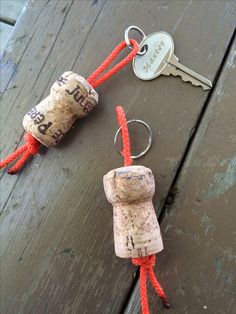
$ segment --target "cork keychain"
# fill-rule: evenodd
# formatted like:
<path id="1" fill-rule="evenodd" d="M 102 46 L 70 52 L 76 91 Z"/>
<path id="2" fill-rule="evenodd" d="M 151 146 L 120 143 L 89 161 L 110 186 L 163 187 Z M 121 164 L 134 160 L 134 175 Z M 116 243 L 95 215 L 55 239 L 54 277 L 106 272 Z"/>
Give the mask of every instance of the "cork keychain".
<path id="1" fill-rule="evenodd" d="M 41 145 L 48 147 L 56 146 L 63 138 L 72 126 L 76 119 L 86 117 L 98 103 L 98 95 L 94 88 L 96 88 L 125 66 L 138 54 L 143 54 L 139 50 L 139 45 L 135 39 L 129 39 L 131 51 L 125 58 L 108 70 L 107 69 L 115 59 L 127 46 L 126 41 L 122 41 L 111 53 L 97 69 L 89 76 L 87 80 L 83 77 L 71 71 L 65 72 L 52 86 L 50 90 L 50 95 L 44 99 L 24 116 L 23 121 L 23 127 L 26 132 L 24 136 L 25 144 L 0 162 L 0 169 L 5 167 L 17 159 L 15 164 L 8 171 L 9 174 L 14 174 L 23 167 L 26 161 L 32 156 L 36 155 L 39 151 Z"/>
<path id="2" fill-rule="evenodd" d="M 131 258 L 133 264 L 140 267 L 140 294 L 142 314 L 149 314 L 146 283 L 146 277 L 147 275 L 153 287 L 160 298 L 165 308 L 170 307 L 164 291 L 157 279 L 154 273 L 153 268 L 155 264 L 155 254 L 163 250 L 163 244 L 159 224 L 157 219 L 152 201 L 155 189 L 155 182 L 151 169 L 138 165 L 132 165 L 132 159 L 136 159 L 144 155 L 151 146 L 152 134 L 150 127 L 144 122 L 140 120 L 130 120 L 126 122 L 124 111 L 119 105 L 116 109 L 117 119 L 120 126 L 115 136 L 114 142 L 116 145 L 116 140 L 119 133 L 121 131 L 123 143 L 123 147 L 122 154 L 124 158 L 124 167 L 111 170 L 104 176 L 103 180 L 104 188 L 107 199 L 113 206 L 113 223 L 114 237 L 115 253 L 118 257 L 125 258 Z M 141 123 L 148 129 L 149 135 L 149 142 L 147 147 L 141 154 L 134 156 L 130 156 L 130 143 L 127 123 L 136 122 Z"/>
<path id="3" fill-rule="evenodd" d="M 151 80 L 161 75 L 168 75 L 181 76 L 184 82 L 188 81 L 196 86 L 200 86 L 205 90 L 211 88 L 212 84 L 209 80 L 182 65 L 178 62 L 178 58 L 174 54 L 174 43 L 172 38 L 167 32 L 156 32 L 147 36 L 138 26 L 129 26 L 125 31 L 125 40 L 120 43 L 97 69 L 89 76 L 87 80 L 81 76 L 71 71 L 66 72 L 51 86 L 50 95 L 43 100 L 25 115 L 23 122 L 23 126 L 26 132 L 24 138 L 26 143 L 0 162 L 0 169 L 5 167 L 17 159 L 15 165 L 8 170 L 9 175 L 15 173 L 21 169 L 30 156 L 36 155 L 39 152 L 41 144 L 48 147 L 55 146 L 60 142 L 76 120 L 85 116 L 95 107 L 98 102 L 98 95 L 95 89 L 131 61 L 133 61 L 133 70 L 137 77 L 143 80 Z M 106 70 L 120 53 L 126 47 L 132 50 L 125 58 L 109 70 Z M 134 30 L 143 36 L 140 44 L 135 40 L 129 38 L 129 31 Z"/>

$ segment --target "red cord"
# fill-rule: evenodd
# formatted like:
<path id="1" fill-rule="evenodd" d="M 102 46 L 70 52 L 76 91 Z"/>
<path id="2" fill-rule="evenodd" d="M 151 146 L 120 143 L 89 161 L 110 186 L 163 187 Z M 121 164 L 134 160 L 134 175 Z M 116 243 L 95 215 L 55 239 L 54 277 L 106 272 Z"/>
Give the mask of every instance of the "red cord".
<path id="1" fill-rule="evenodd" d="M 142 311 L 143 314 L 150 314 L 149 310 L 148 301 L 147 291 L 146 280 L 146 271 L 145 267 L 140 267 L 140 296 Z M 136 264 L 134 265 L 139 266 L 141 265 L 136 265 Z"/>
<path id="2" fill-rule="evenodd" d="M 122 68 L 133 59 L 139 50 L 138 42 L 131 38 L 130 42 L 133 46 L 133 48 L 129 54 L 125 58 L 104 74 L 98 78 L 99 75 L 101 75 L 127 45 L 125 41 L 121 42 L 111 53 L 97 69 L 91 74 L 87 80 L 95 89 L 97 87 L 113 75 Z M 38 141 L 29 134 L 25 135 L 26 144 L 25 144 L 7 157 L 7 158 L 0 162 L 0 169 L 6 166 L 17 158 L 23 153 L 22 157 L 19 159 L 13 167 L 9 169 L 8 173 L 13 174 L 23 167 L 24 163 L 26 162 L 30 155 L 34 155 L 38 153 L 40 144 Z"/>
<path id="3" fill-rule="evenodd" d="M 2 161 L 0 161 L 0 169 L 7 166 L 21 155 L 22 155 L 20 159 L 16 162 L 14 166 L 9 169 L 8 172 L 10 174 L 14 174 L 23 167 L 23 166 L 28 158 L 32 155 L 34 155 L 38 153 L 40 147 L 40 143 L 30 134 L 26 133 L 24 137 L 26 143 L 11 154 L 5 159 Z"/>
<path id="4" fill-rule="evenodd" d="M 138 42 L 131 38 L 130 42 L 133 46 L 133 48 L 129 54 L 125 58 L 104 74 L 98 78 L 98 76 L 102 74 L 112 62 L 127 45 L 125 41 L 121 42 L 111 53 L 97 69 L 91 74 L 87 80 L 95 89 L 97 87 L 113 75 L 122 68 L 133 59 L 139 50 Z M 25 137 L 26 143 L 21 147 L 7 157 L 7 158 L 0 162 L 0 169 L 6 166 L 17 158 L 23 153 L 22 157 L 18 160 L 14 166 L 8 170 L 8 174 L 13 174 L 23 167 L 24 163 L 26 162 L 30 155 L 34 155 L 38 153 L 40 145 L 40 143 L 34 138 L 30 134 L 26 134 Z"/>
<path id="5" fill-rule="evenodd" d="M 148 274 L 149 279 L 152 285 L 156 292 L 159 296 L 165 308 L 169 308 L 170 307 L 166 296 L 163 289 L 157 279 L 154 273 L 153 268 L 155 264 L 155 255 L 145 256 L 147 257 L 133 258 L 132 260 L 133 264 L 140 267 L 140 297 L 142 309 L 142 314 L 150 314 L 148 303 L 147 291 L 146 280 L 146 275 Z M 128 129 L 125 114 L 122 106 L 117 106 L 116 109 L 117 119 L 118 123 L 121 128 L 122 138 L 123 144 L 123 148 L 124 166 L 129 166 L 133 163 L 130 154 L 130 146 L 129 133 Z"/>
<path id="6" fill-rule="evenodd" d="M 87 81 L 95 88 L 102 84 L 105 81 L 113 75 L 127 64 L 134 58 L 137 53 L 139 49 L 139 47 L 138 43 L 134 39 L 130 39 L 130 43 L 132 44 L 133 48 L 129 54 L 121 61 L 117 64 L 111 69 L 109 70 L 99 78 L 98 79 L 99 74 L 100 76 L 104 71 L 112 62 L 127 45 L 125 41 L 122 41 L 111 53 L 97 69 L 88 77 Z"/>
<path id="7" fill-rule="evenodd" d="M 167 298 L 163 289 L 157 279 L 155 275 L 152 266 L 148 272 L 149 279 L 152 285 L 156 292 L 159 296 L 165 308 L 170 308 L 170 306 Z M 155 258 L 155 255 L 150 256 Z"/>
<path id="8" fill-rule="evenodd" d="M 123 108 L 124 107 L 118 106 L 116 108 L 117 119 L 118 123 L 121 128 L 122 139 L 123 143 L 123 151 L 122 151 L 124 159 L 124 166 L 130 166 L 132 163 L 131 155 L 130 150 L 130 144 L 129 133 L 125 115 Z"/>
<path id="9" fill-rule="evenodd" d="M 164 306 L 167 310 L 170 306 L 169 304 L 166 296 L 163 289 L 157 279 L 154 273 L 153 268 L 155 264 L 155 255 L 151 255 L 149 256 L 138 258 L 133 258 L 132 261 L 134 265 L 139 266 L 140 266 L 140 295 L 142 310 L 142 314 L 150 314 L 149 308 L 148 305 L 147 293 L 146 280 L 147 273 L 150 280 L 150 281 L 156 292 L 159 296 Z"/>

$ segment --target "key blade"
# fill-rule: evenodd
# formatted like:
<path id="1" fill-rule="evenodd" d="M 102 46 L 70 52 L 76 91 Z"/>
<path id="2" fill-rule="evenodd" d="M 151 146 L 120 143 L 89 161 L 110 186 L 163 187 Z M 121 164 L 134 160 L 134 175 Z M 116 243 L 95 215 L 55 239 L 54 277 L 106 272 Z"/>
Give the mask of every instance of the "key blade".
<path id="1" fill-rule="evenodd" d="M 205 90 L 212 88 L 212 84 L 211 81 L 202 76 L 190 69 L 185 66 L 181 65 L 183 64 L 177 63 L 179 64 L 171 64 L 174 66 L 179 70 L 189 76 L 198 81 L 202 83 L 201 87 L 202 86 Z"/>
<path id="2" fill-rule="evenodd" d="M 174 67 L 177 73 L 175 74 L 178 75 L 180 75 L 184 81 L 190 81 L 193 85 L 198 86 L 200 86 L 204 89 L 202 90 L 207 90 L 212 88 L 212 84 L 211 81 L 202 76 L 185 66 L 179 63 L 177 57 L 173 56 L 170 61 L 167 61 L 168 65 L 169 65 L 172 67 Z M 173 74 L 171 70 L 171 74 L 175 75 L 174 72 Z"/>
<path id="3" fill-rule="evenodd" d="M 191 76 L 184 72 L 178 69 L 173 65 L 172 64 L 168 64 L 168 66 L 162 74 L 167 75 L 180 76 L 182 80 L 182 81 L 186 82 L 190 82 L 192 85 L 196 86 L 200 86 L 202 87 L 204 91 L 210 89 L 209 85 L 207 85 L 203 83 L 199 80 L 196 79 L 192 76 Z"/>

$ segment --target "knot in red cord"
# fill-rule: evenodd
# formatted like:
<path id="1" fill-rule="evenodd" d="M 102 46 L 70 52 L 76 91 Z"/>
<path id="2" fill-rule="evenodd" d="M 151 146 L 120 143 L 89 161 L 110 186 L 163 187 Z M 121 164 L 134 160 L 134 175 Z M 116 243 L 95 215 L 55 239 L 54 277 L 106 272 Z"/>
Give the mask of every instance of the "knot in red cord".
<path id="1" fill-rule="evenodd" d="M 153 268 L 155 265 L 156 258 L 154 254 L 149 256 L 142 257 L 136 258 L 132 258 L 133 265 L 140 266 L 140 295 L 142 310 L 142 314 L 150 314 L 149 310 L 147 293 L 146 280 L 147 275 L 152 285 L 156 292 L 159 296 L 165 308 L 169 308 L 170 306 L 164 291 L 161 286 L 156 277 L 154 273 Z M 126 119 L 124 111 L 121 106 L 117 106 L 116 111 L 118 123 L 120 125 L 121 129 L 123 144 L 123 148 L 124 166 L 131 166 L 132 162 L 130 151 L 130 146 L 129 133 Z"/>
<path id="2" fill-rule="evenodd" d="M 121 69 L 133 59 L 136 55 L 139 49 L 139 44 L 134 39 L 130 39 L 130 42 L 133 48 L 129 54 L 122 60 L 112 68 L 106 72 L 107 73 L 102 74 L 109 66 L 119 54 L 123 49 L 127 47 L 126 41 L 122 41 L 111 53 L 97 69 L 91 74 L 87 80 L 91 85 L 95 88 L 104 82 Z M 22 155 L 13 167 L 11 167 L 8 171 L 9 174 L 14 174 L 21 168 L 22 168 L 26 161 L 30 156 L 30 155 L 34 155 L 38 153 L 40 147 L 40 143 L 34 138 L 29 134 L 25 134 L 24 138 L 26 143 L 11 154 L 6 158 L 0 162 L 0 169 L 5 167 L 21 155 Z M 127 161 L 131 164 L 132 161 Z M 127 151 L 125 154 L 127 155 Z"/>
<path id="3" fill-rule="evenodd" d="M 142 267 L 147 271 L 151 269 L 155 266 L 155 255 L 150 255 L 152 256 L 147 256 L 139 258 L 133 258 L 132 261 L 134 265 Z"/>
<path id="4" fill-rule="evenodd" d="M 32 135 L 27 133 L 24 137 L 25 143 L 14 152 L 7 157 L 7 158 L 0 162 L 0 169 L 7 166 L 8 165 L 13 161 L 17 159 L 20 155 L 22 155 L 17 161 L 14 166 L 9 169 L 8 172 L 10 174 L 14 174 L 23 167 L 23 166 L 29 157 L 38 153 L 39 152 L 40 144 Z"/>
<path id="5" fill-rule="evenodd" d="M 40 146 L 40 144 L 31 134 L 27 133 L 24 135 L 24 139 L 27 145 L 27 149 L 30 154 L 33 155 L 37 154 L 39 150 Z"/>
<path id="6" fill-rule="evenodd" d="M 147 291 L 146 282 L 146 277 L 147 275 L 155 291 L 159 296 L 165 308 L 169 308 L 170 306 L 167 298 L 163 289 L 157 279 L 153 270 L 153 268 L 155 265 L 156 258 L 154 254 L 149 256 L 142 257 L 136 258 L 132 258 L 133 265 L 140 266 L 140 295 L 142 310 L 142 314 L 150 314 L 148 303 Z M 117 119 L 118 123 L 121 128 L 122 137 L 123 143 L 123 148 L 124 166 L 131 166 L 132 162 L 130 151 L 130 146 L 129 133 L 126 119 L 123 107 L 117 105 L 116 109 Z"/>

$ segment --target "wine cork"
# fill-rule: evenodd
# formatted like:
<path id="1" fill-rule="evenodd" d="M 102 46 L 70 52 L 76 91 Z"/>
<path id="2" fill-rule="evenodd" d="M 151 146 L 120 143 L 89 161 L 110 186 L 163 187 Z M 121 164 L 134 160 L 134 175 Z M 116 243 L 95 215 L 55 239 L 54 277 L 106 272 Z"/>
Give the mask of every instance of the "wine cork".
<path id="1" fill-rule="evenodd" d="M 54 146 L 61 140 L 71 127 L 77 118 L 85 117 L 96 105 L 98 101 L 98 94 L 88 82 L 81 76 L 70 71 L 65 73 L 51 86 L 50 95 L 43 100 L 39 104 L 26 114 L 23 120 L 23 125 L 24 129 L 40 142 L 47 147 Z"/>
<path id="2" fill-rule="evenodd" d="M 122 258 L 134 258 L 148 256 L 160 252 L 163 248 L 163 244 L 159 226 L 152 201 L 155 190 L 155 184 L 154 177 L 150 169 L 142 166 L 129 166 L 112 170 L 105 175 L 103 179 L 105 193 L 108 200 L 113 206 L 113 222 L 115 251 L 116 255 Z"/>

